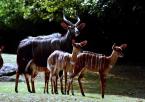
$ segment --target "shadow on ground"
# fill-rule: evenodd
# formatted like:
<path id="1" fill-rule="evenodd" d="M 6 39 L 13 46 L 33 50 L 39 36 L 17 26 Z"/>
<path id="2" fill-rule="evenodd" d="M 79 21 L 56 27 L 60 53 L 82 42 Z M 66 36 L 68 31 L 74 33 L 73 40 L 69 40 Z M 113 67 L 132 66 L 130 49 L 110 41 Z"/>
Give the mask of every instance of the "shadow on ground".
<path id="1" fill-rule="evenodd" d="M 125 65 L 116 65 L 112 70 L 107 79 L 107 83 L 105 95 L 118 95 L 131 97 L 136 98 L 140 98 L 145 99 L 145 67 L 143 66 Z M 83 86 L 85 93 L 94 93 L 102 95 L 100 93 L 99 79 L 98 75 L 90 72 L 87 73 L 89 74 L 86 74 L 84 79 L 82 80 Z M 78 86 L 77 79 L 75 82 L 75 86 Z M 80 92 L 80 90 L 78 89 L 76 90 Z"/>

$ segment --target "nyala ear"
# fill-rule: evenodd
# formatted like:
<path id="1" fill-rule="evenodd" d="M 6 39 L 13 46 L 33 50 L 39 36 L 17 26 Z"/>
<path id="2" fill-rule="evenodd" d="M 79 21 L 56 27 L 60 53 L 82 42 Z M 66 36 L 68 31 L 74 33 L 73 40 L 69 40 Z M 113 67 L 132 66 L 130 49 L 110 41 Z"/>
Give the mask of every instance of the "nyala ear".
<path id="1" fill-rule="evenodd" d="M 116 44 L 115 42 L 112 46 L 112 49 L 114 49 L 116 45 Z"/>
<path id="2" fill-rule="evenodd" d="M 121 46 L 119 46 L 123 49 L 125 49 L 127 46 L 127 44 L 121 44 Z"/>
<path id="3" fill-rule="evenodd" d="M 66 23 L 62 22 L 61 25 L 64 29 L 68 29 L 68 25 Z"/>
<path id="4" fill-rule="evenodd" d="M 86 25 L 85 23 L 82 23 L 77 26 L 77 27 L 79 30 L 83 29 Z"/>
<path id="5" fill-rule="evenodd" d="M 83 40 L 85 41 L 80 42 L 80 46 L 82 47 L 86 45 L 87 44 L 87 40 Z"/>

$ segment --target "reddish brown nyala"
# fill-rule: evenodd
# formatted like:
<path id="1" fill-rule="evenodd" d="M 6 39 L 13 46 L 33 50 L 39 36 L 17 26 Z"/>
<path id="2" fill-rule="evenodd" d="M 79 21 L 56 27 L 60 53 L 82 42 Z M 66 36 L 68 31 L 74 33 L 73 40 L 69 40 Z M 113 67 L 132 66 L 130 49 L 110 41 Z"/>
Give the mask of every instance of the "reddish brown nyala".
<path id="1" fill-rule="evenodd" d="M 50 72 L 49 71 L 47 68 L 48 67 L 44 67 L 38 66 L 35 64 L 33 59 L 29 61 L 27 65 L 25 70 L 26 74 L 26 81 L 29 81 L 29 75 L 31 72 L 31 82 L 32 92 L 35 93 L 35 88 L 34 81 L 39 72 L 44 72 L 44 73 L 45 77 L 44 75 L 45 79 L 44 77 L 45 81 L 44 93 L 47 92 L 48 94 L 48 85 Z"/>
<path id="2" fill-rule="evenodd" d="M 72 49 L 72 54 L 70 54 L 70 53 L 59 50 L 54 51 L 48 58 L 47 63 L 48 64 L 47 67 L 49 69 L 50 73 L 51 85 L 52 93 L 58 93 L 57 86 L 57 80 L 59 75 L 60 79 L 60 83 L 61 89 L 62 94 L 65 94 L 66 93 L 67 79 L 67 75 L 68 71 L 70 75 L 70 73 L 73 73 L 73 65 L 74 65 L 77 58 L 78 53 L 80 53 L 82 47 L 86 45 L 87 43 L 86 39 L 85 41 L 83 41 L 79 43 L 75 43 L 75 41 L 72 42 L 73 50 Z M 61 77 L 59 73 L 62 71 L 64 71 L 65 87 L 65 92 L 63 92 L 63 77 L 62 75 Z M 73 89 L 71 90 L 73 91 Z M 73 94 L 73 92 L 71 93 Z"/>
<path id="3" fill-rule="evenodd" d="M 84 75 L 84 72 L 87 70 L 89 70 L 93 72 L 99 72 L 100 79 L 101 89 L 102 98 L 104 98 L 104 94 L 106 83 L 106 76 L 107 76 L 109 72 L 115 64 L 118 58 L 119 57 L 123 57 L 123 52 L 122 54 L 123 48 L 124 50 L 127 46 L 127 44 L 123 44 L 119 46 L 116 46 L 115 43 L 112 47 L 113 50 L 111 55 L 110 56 L 106 56 L 102 54 L 93 53 L 93 52 L 86 51 L 82 53 L 78 54 L 76 64 L 75 62 L 74 72 L 71 76 L 70 79 L 67 93 L 69 94 L 70 87 L 72 83 L 73 78 L 77 75 L 79 74 L 78 80 L 81 92 L 83 96 L 85 96 L 82 86 L 81 80 Z"/>

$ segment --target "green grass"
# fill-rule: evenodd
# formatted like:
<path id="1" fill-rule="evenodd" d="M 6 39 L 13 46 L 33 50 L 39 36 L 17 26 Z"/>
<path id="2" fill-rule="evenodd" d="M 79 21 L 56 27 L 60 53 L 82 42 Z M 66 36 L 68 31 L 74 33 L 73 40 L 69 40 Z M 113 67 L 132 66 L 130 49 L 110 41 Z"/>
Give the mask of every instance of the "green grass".
<path id="1" fill-rule="evenodd" d="M 4 63 L 10 63 L 16 65 L 16 55 L 10 54 L 2 54 L 2 57 L 4 61 Z"/>
<path id="2" fill-rule="evenodd" d="M 131 68 L 137 69 L 136 66 L 122 66 L 117 65 L 115 68 L 119 70 L 121 72 L 121 68 L 128 69 L 128 73 L 127 70 L 124 74 L 120 73 L 120 74 L 115 71 L 112 71 L 112 72 L 107 79 L 107 85 L 104 99 L 101 98 L 99 84 L 99 79 L 97 75 L 93 73 L 88 72 L 82 81 L 86 97 L 85 95 L 85 97 L 81 96 L 81 95 L 76 78 L 75 78 L 74 82 L 75 96 L 69 95 L 61 95 L 60 91 L 59 94 L 55 95 L 52 95 L 49 89 L 49 94 L 44 94 L 43 91 L 44 83 L 43 74 L 41 73 L 36 80 L 35 85 L 36 83 L 36 93 L 31 94 L 27 92 L 26 83 L 24 82 L 19 82 L 19 88 L 18 86 L 19 93 L 15 93 L 14 89 L 15 85 L 15 82 L 0 82 L 0 102 L 46 102 L 92 102 L 145 102 L 145 81 L 141 79 L 137 80 L 137 76 L 134 77 L 136 78 L 133 78 L 131 73 L 129 73 Z M 5 63 L 9 63 L 16 64 L 16 55 L 4 54 L 2 55 Z M 14 77 L 15 79 L 15 75 L 11 77 Z M 23 76 L 20 77 L 23 78 Z"/>

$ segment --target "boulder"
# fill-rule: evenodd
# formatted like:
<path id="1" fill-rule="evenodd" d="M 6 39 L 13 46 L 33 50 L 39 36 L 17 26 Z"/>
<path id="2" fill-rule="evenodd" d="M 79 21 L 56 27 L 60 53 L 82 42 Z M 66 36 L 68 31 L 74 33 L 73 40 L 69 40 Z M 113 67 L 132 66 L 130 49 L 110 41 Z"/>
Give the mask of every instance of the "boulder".
<path id="1" fill-rule="evenodd" d="M 11 76 L 16 74 L 17 66 L 12 64 L 7 63 L 3 65 L 3 66 L 0 70 L 0 77 L 3 76 Z"/>
<path id="2" fill-rule="evenodd" d="M 12 76 L 16 74 L 17 66 L 9 63 L 5 63 L 1 69 L 0 70 L 0 82 L 14 82 L 15 80 L 15 76 Z M 18 80 L 20 81 L 18 82 L 24 82 L 24 79 L 22 78 Z"/>

